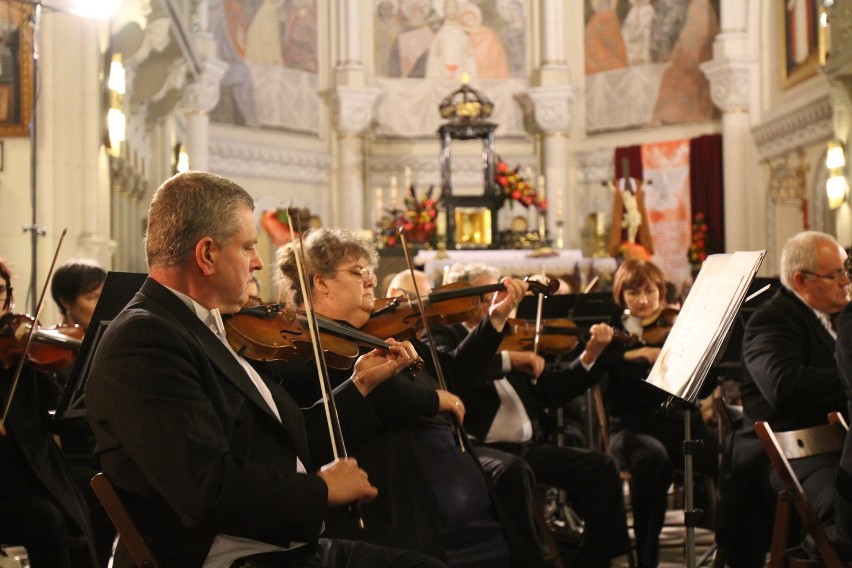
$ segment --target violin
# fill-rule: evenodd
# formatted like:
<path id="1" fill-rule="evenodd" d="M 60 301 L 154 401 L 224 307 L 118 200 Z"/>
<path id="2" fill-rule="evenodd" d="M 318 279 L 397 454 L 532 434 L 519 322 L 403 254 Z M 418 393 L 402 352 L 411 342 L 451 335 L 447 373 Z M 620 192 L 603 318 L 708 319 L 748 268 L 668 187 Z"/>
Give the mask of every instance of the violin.
<path id="1" fill-rule="evenodd" d="M 482 300 L 481 295 L 506 289 L 503 283 L 474 286 L 461 281 L 436 288 L 429 294 L 421 298 L 425 311 L 425 324 L 419 309 L 417 298 L 409 299 L 401 297 L 377 299 L 370 319 L 361 327 L 361 331 L 377 337 L 393 337 L 400 340 L 416 338 L 422 334 L 426 325 L 433 327 L 466 321 L 478 316 Z M 545 284 L 529 278 L 525 278 L 531 292 L 546 295 L 554 294 L 559 288 L 559 280 L 552 279 Z"/>
<path id="2" fill-rule="evenodd" d="M 645 345 L 658 347 L 663 345 L 669 334 L 677 318 L 679 311 L 673 308 L 664 308 L 656 315 L 642 322 L 643 328 L 641 340 Z"/>
<path id="3" fill-rule="evenodd" d="M 580 338 L 589 334 L 591 328 L 585 327 L 578 327 L 575 322 L 567 318 L 543 319 L 539 337 L 538 352 L 544 356 L 553 356 L 569 352 L 575 348 Z M 533 349 L 535 341 L 536 331 L 535 321 L 520 319 L 510 319 L 507 323 L 509 332 L 502 341 L 498 350 L 519 351 L 528 351 Z M 629 345 L 639 343 L 639 338 L 634 335 L 614 330 L 613 341 Z"/>
<path id="4" fill-rule="evenodd" d="M 259 361 L 286 360 L 295 354 L 310 358 L 314 357 L 313 345 L 305 314 L 276 304 L 266 304 L 241 309 L 239 312 L 223 318 L 227 341 L 240 356 Z M 359 355 L 359 347 L 390 349 L 389 343 L 361 331 L 315 315 L 319 328 L 319 336 L 322 347 L 322 355 L 329 367 L 340 370 L 346 370 L 352 367 Z"/>
<path id="5" fill-rule="evenodd" d="M 59 326 L 46 328 L 39 326 L 32 316 L 20 314 L 7 314 L 0 318 L 0 365 L 8 369 L 24 355 L 28 335 L 32 326 L 37 326 L 33 333 L 33 345 L 26 353 L 26 361 L 38 371 L 53 372 L 68 368 L 72 365 L 82 342 L 84 331 L 80 326 Z"/>

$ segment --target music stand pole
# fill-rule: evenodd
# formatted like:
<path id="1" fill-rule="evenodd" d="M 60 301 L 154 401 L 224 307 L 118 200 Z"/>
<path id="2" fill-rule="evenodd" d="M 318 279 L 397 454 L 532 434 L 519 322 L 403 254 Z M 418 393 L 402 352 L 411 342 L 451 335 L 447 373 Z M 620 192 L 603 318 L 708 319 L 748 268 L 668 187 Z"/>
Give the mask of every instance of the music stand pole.
<path id="1" fill-rule="evenodd" d="M 703 440 L 691 440 L 691 410 L 687 408 L 684 412 L 684 522 L 686 530 L 686 554 L 687 568 L 696 568 L 696 557 L 695 528 L 704 513 L 703 509 L 693 509 L 694 488 L 693 473 L 693 455 L 703 444 Z"/>

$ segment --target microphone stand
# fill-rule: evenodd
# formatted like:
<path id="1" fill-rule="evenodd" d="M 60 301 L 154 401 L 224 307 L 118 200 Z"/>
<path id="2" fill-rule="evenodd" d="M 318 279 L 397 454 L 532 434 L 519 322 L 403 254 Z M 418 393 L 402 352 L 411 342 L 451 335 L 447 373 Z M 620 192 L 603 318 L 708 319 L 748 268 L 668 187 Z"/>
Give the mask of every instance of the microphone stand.
<path id="1" fill-rule="evenodd" d="M 39 92 L 40 55 L 39 50 L 39 36 L 42 7 L 42 2 L 35 2 L 30 24 L 33 28 L 32 47 L 32 83 L 33 103 L 31 113 L 29 129 L 30 149 L 30 185 L 31 219 L 30 224 L 22 226 L 22 231 L 30 233 L 31 253 L 31 271 L 28 295 L 32 304 L 31 311 L 35 313 L 38 297 L 37 289 L 38 253 L 38 237 L 46 235 L 46 230 L 37 224 L 37 159 L 38 149 L 37 124 Z M 23 4 L 30 4 L 28 1 Z"/>

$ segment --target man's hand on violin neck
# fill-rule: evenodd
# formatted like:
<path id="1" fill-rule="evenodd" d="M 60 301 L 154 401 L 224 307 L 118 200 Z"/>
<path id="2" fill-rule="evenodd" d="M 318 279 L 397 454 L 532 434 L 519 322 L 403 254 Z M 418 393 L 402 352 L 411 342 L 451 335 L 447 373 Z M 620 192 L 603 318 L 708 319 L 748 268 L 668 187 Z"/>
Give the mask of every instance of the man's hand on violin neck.
<path id="1" fill-rule="evenodd" d="M 590 337 L 586 344 L 585 352 L 586 356 L 583 361 L 586 365 L 594 363 L 600 354 L 612 341 L 614 334 L 613 328 L 604 323 L 594 324 L 590 329 Z"/>
<path id="2" fill-rule="evenodd" d="M 528 284 L 521 280 L 505 277 L 502 282 L 506 288 L 496 293 L 489 311 L 489 318 L 494 328 L 498 331 L 502 331 L 507 320 L 519 304 L 528 288 Z"/>

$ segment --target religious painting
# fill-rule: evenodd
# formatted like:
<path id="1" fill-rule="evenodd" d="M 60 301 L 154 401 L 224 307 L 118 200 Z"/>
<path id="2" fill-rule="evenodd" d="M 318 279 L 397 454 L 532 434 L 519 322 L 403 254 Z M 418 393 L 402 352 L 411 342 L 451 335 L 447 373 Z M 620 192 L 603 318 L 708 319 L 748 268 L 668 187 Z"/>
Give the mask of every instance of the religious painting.
<path id="1" fill-rule="evenodd" d="M 392 137 L 432 137 L 442 122 L 436 109 L 442 98 L 467 78 L 473 87 L 486 93 L 496 108 L 491 120 L 500 125 L 500 136 L 524 136 L 523 112 L 516 100 L 517 93 L 528 87 L 529 32 L 531 3 L 524 0 L 373 0 L 373 64 L 377 86 L 384 91 L 375 112 L 377 135 Z"/>
<path id="2" fill-rule="evenodd" d="M 587 116 L 587 130 L 591 133 L 690 123 L 712 120 L 719 115 L 711 99 L 709 82 L 700 68 L 701 63 L 712 58 L 712 44 L 719 30 L 719 0 L 585 0 L 585 28 L 584 32 Z"/>
<path id="3" fill-rule="evenodd" d="M 440 78 L 459 79 L 464 72 L 472 78 L 487 79 L 503 79 L 526 76 L 526 14 L 522 0 L 391 0 L 374 0 L 374 55 L 376 76 L 394 78 Z"/>
<path id="4" fill-rule="evenodd" d="M 29 24 L 31 8 L 23 5 L 8 3 L 5 10 L 0 13 L 0 136 L 28 136 L 29 126 L 33 103 L 33 47 L 32 28 Z"/>
<path id="5" fill-rule="evenodd" d="M 782 20 L 784 29 L 783 35 L 785 56 L 782 69 L 782 83 L 784 88 L 791 86 L 815 74 L 819 63 L 818 8 L 818 0 L 776 0 L 779 9 L 783 10 Z"/>
<path id="6" fill-rule="evenodd" d="M 246 126 L 284 129 L 294 131 L 317 132 L 319 127 L 317 0 L 224 0 L 220 5 L 211 5 L 210 26 L 218 42 L 218 57 L 228 63 L 229 67 L 222 81 L 219 104 L 210 115 L 214 121 Z"/>

